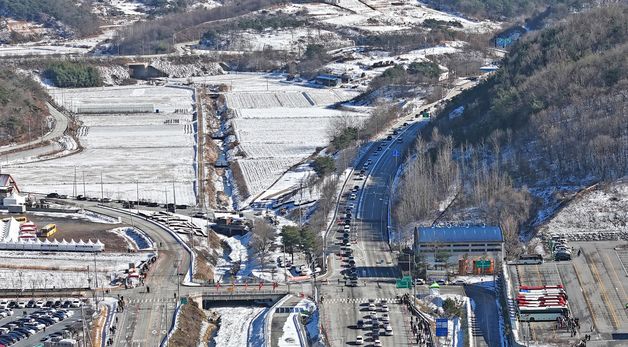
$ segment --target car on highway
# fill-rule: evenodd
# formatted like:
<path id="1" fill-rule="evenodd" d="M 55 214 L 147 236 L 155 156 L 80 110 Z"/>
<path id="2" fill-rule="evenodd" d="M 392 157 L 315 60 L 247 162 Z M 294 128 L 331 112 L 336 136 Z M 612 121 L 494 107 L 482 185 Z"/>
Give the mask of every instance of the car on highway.
<path id="1" fill-rule="evenodd" d="M 462 279 L 457 279 L 452 283 L 455 285 L 465 285 L 466 283 L 466 281 Z"/>
<path id="2" fill-rule="evenodd" d="M 382 345 L 381 341 L 379 339 L 375 339 L 373 342 L 373 346 L 377 347 L 381 347 Z"/>
<path id="3" fill-rule="evenodd" d="M 364 342 L 364 338 L 362 336 L 358 335 L 356 338 L 355 344 L 358 345 L 362 345 Z"/>
<path id="4" fill-rule="evenodd" d="M 425 280 L 424 280 L 420 278 L 415 278 L 414 280 L 414 284 L 417 285 L 424 285 L 426 283 Z"/>

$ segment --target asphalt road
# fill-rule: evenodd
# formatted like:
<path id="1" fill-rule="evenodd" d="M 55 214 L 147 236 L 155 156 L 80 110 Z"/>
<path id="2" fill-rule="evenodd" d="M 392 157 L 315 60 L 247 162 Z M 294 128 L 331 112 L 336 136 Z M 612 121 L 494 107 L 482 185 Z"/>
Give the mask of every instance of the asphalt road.
<path id="1" fill-rule="evenodd" d="M 387 241 L 388 198 L 390 191 L 390 185 L 404 156 L 422 125 L 421 123 L 412 123 L 403 129 L 402 143 L 388 141 L 381 152 L 376 150 L 381 142 L 375 143 L 357 166 L 360 169 L 367 160 L 371 160 L 369 177 L 365 180 L 350 180 L 346 186 L 347 191 L 358 185 L 362 186 L 357 199 L 348 201 L 346 197 L 342 200 L 341 212 L 348 203 L 353 203 L 355 219 L 352 224 L 352 229 L 357 231 L 356 242 L 352 244 L 360 286 L 354 287 L 345 287 L 341 272 L 348 264 L 340 257 L 334 254 L 329 279 L 329 285 L 321 287 L 321 292 L 324 297 L 322 308 L 322 324 L 325 328 L 331 345 L 338 346 L 354 343 L 357 336 L 364 336 L 367 345 L 373 341 L 370 335 L 371 329 L 361 330 L 354 327 L 359 319 L 368 320 L 368 299 L 376 299 L 376 303 L 383 299 L 388 300 L 390 324 L 393 329 L 393 336 L 380 336 L 380 340 L 384 346 L 403 346 L 409 344 L 410 333 L 410 316 L 403 305 L 393 303 L 396 296 L 408 293 L 408 289 L 396 289 L 395 280 L 401 276 Z M 340 249 L 335 243 L 340 242 L 341 233 L 333 232 L 328 239 L 330 249 Z M 383 311 L 376 314 L 381 318 Z"/>
<path id="2" fill-rule="evenodd" d="M 473 285 L 464 285 L 465 294 L 474 301 L 473 313 L 475 317 L 474 336 L 474 345 L 479 347 L 484 346 L 497 346 L 501 345 L 501 333 L 499 328 L 499 324 L 496 324 L 496 317 L 498 317 L 497 307 L 495 303 L 496 298 L 494 293 L 484 288 Z"/>
<path id="3" fill-rule="evenodd" d="M 130 216 L 124 213 L 93 206 L 91 210 L 108 215 L 121 218 L 123 223 L 129 225 L 133 224 L 149 235 L 158 245 L 159 256 L 157 262 L 153 264 L 148 274 L 145 285 L 132 289 L 115 291 L 111 294 L 123 295 L 128 305 L 123 312 L 117 314 L 118 321 L 114 344 L 116 346 L 153 347 L 158 345 L 169 329 L 172 321 L 172 316 L 175 305 L 175 299 L 174 295 L 178 289 L 178 273 L 185 274 L 189 263 L 189 255 L 177 241 L 168 233 L 151 223 L 136 217 L 131 221 Z M 150 294 L 146 289 L 150 287 Z"/>
<path id="4" fill-rule="evenodd" d="M 26 148 L 47 141 L 59 138 L 59 137 L 63 136 L 68 127 L 68 118 L 49 104 L 47 104 L 51 115 L 54 119 L 54 126 L 50 131 L 42 136 L 36 136 L 39 134 L 33 134 L 35 139 L 31 141 L 13 146 L 7 147 L 0 149 L 0 155 L 3 161 L 10 161 L 27 157 L 34 157 L 61 149 L 61 146 L 57 143 L 52 143 L 48 146 L 40 147 L 12 153 L 6 153 Z"/>
<path id="5" fill-rule="evenodd" d="M 401 276 L 396 263 L 394 250 L 391 250 L 388 241 L 388 206 L 392 191 L 391 187 L 395 176 L 404 159 L 411 149 L 414 140 L 425 123 L 408 118 L 396 121 L 397 126 L 405 121 L 410 123 L 401 129 L 399 137 L 403 140 L 399 143 L 394 135 L 392 141 L 376 141 L 355 167 L 358 172 L 370 158 L 371 162 L 366 180 L 356 180 L 352 176 L 344 188 L 340 209 L 341 214 L 347 204 L 354 204 L 351 234 L 357 232 L 356 242 L 352 243 L 359 283 L 359 287 L 345 287 L 342 283 L 341 271 L 348 266 L 345 260 L 339 257 L 342 232 L 335 226 L 326 238 L 326 248 L 334 253 L 331 268 L 331 274 L 327 277 L 331 285 L 321 286 L 321 294 L 328 300 L 323 300 L 322 309 L 322 323 L 331 346 L 340 346 L 354 343 L 357 335 L 364 336 L 367 345 L 372 342 L 366 331 L 360 331 L 354 328 L 358 319 L 362 319 L 367 313 L 360 304 L 370 299 L 391 299 L 408 292 L 408 289 L 396 289 L 395 280 Z M 390 304 L 390 323 L 395 335 L 379 338 L 384 346 L 402 346 L 411 344 L 410 316 L 400 304 Z M 450 98 L 474 84 L 467 81 L 453 90 L 445 97 Z M 361 186 L 356 200 L 350 200 L 347 193 L 356 185 Z M 421 108 L 432 107 L 432 103 Z M 376 151 L 380 145 L 382 150 Z"/>

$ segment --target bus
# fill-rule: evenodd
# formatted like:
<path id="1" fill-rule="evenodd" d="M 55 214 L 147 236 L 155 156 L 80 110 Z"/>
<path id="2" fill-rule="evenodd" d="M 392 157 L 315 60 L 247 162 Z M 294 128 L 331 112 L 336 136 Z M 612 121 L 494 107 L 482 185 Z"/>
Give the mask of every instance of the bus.
<path id="1" fill-rule="evenodd" d="M 41 228 L 40 232 L 40 236 L 43 237 L 49 237 L 56 233 L 57 231 L 57 229 L 56 224 L 49 224 Z"/>
<path id="2" fill-rule="evenodd" d="M 539 254 L 528 254 L 526 255 L 521 255 L 517 263 L 521 265 L 533 265 L 542 264 L 543 262 L 543 257 Z"/>
<path id="3" fill-rule="evenodd" d="M 524 322 L 553 321 L 560 317 L 568 317 L 569 311 L 567 307 L 563 305 L 557 305 L 555 306 L 533 307 L 519 307 L 519 320 Z"/>

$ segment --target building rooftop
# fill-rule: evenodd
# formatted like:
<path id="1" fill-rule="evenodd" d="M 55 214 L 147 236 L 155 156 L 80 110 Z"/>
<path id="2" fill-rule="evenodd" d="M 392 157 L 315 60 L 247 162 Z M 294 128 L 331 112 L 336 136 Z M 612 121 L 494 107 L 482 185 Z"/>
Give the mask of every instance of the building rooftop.
<path id="1" fill-rule="evenodd" d="M 503 242 L 503 237 L 501 229 L 496 226 L 454 226 L 450 227 L 419 227 L 417 234 L 417 243 L 453 243 L 476 242 Z"/>

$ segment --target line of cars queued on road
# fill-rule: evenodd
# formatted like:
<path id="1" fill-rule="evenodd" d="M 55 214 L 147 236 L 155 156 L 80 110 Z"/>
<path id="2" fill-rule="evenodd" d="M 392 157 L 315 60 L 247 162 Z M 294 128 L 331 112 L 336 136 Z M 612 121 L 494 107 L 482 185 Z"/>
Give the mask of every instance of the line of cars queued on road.
<path id="1" fill-rule="evenodd" d="M 9 346 L 26 339 L 50 326 L 62 321 L 74 315 L 74 311 L 69 308 L 79 308 L 83 303 L 77 299 L 62 300 L 58 299 L 56 300 L 40 300 L 18 301 L 0 300 L 0 317 L 3 319 L 14 315 L 14 310 L 23 309 L 38 309 L 30 314 L 24 315 L 0 326 L 0 347 Z M 46 336 L 42 341 L 50 340 L 62 337 L 63 332 L 58 332 Z"/>
<path id="2" fill-rule="evenodd" d="M 390 324 L 388 301 L 385 299 L 380 300 L 380 302 L 376 304 L 375 299 L 369 299 L 368 304 L 362 304 L 365 305 L 369 305 L 367 309 L 369 313 L 361 319 L 357 320 L 356 329 L 371 330 L 364 335 L 369 335 L 373 346 L 382 346 L 380 339 L 380 335 L 389 336 L 393 336 L 393 330 Z M 356 338 L 355 344 L 361 345 L 365 342 L 365 338 L 359 334 Z M 377 311 L 381 312 L 381 315 L 378 315 Z"/>

